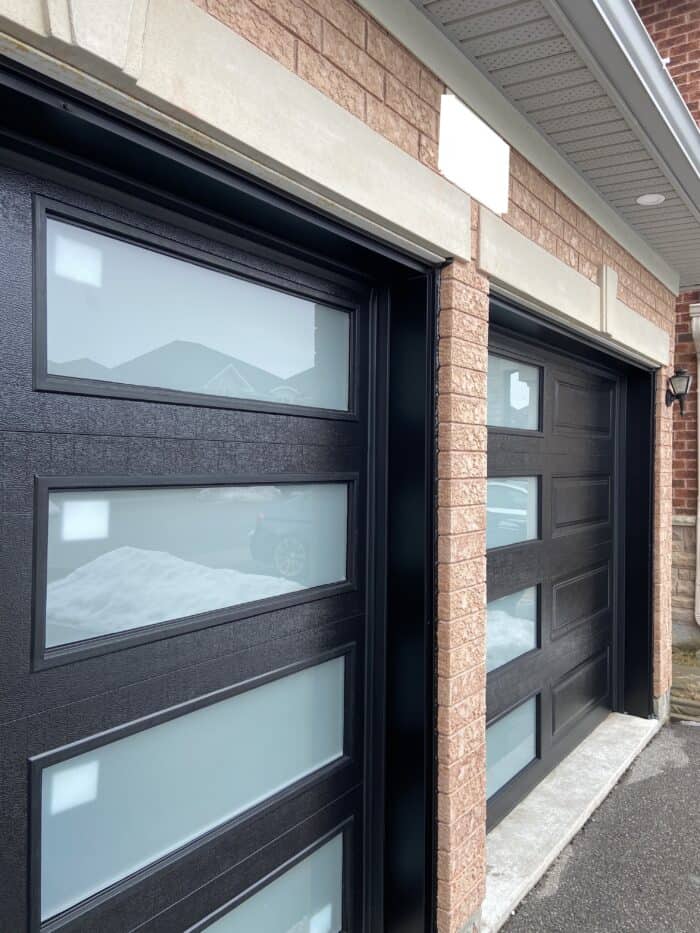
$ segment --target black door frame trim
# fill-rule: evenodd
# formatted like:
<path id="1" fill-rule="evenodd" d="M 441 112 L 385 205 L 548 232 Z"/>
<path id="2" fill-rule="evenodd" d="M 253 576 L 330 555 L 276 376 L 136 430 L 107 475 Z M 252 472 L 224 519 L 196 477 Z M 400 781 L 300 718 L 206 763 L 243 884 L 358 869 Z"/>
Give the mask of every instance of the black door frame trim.
<path id="1" fill-rule="evenodd" d="M 356 558 L 359 523 L 359 475 L 354 472 L 333 473 L 281 474 L 263 474 L 227 476 L 217 475 L 184 476 L 160 474 L 156 476 L 103 475 L 35 476 L 34 517 L 33 642 L 32 668 L 37 671 L 171 637 L 215 625 L 229 623 L 353 591 L 358 588 Z M 46 612 L 49 494 L 55 491 L 85 491 L 113 489 L 142 489 L 264 485 L 312 485 L 334 483 L 346 485 L 348 492 L 348 511 L 346 531 L 346 580 L 319 585 L 280 595 L 164 621 L 150 625 L 46 648 Z"/>

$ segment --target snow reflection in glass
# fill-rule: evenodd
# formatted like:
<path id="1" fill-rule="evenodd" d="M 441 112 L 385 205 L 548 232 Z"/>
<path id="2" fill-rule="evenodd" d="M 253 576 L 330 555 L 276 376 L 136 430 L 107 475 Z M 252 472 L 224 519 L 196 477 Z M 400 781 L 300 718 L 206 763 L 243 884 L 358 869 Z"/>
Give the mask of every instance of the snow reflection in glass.
<path id="1" fill-rule="evenodd" d="M 348 495 L 346 483 L 110 489 L 95 491 L 51 491 L 49 497 L 46 607 L 46 647 L 53 647 L 238 605 L 346 579 Z"/>
<path id="2" fill-rule="evenodd" d="M 487 607 L 487 671 L 494 670 L 515 658 L 537 647 L 537 588 L 533 586 L 488 602 Z"/>

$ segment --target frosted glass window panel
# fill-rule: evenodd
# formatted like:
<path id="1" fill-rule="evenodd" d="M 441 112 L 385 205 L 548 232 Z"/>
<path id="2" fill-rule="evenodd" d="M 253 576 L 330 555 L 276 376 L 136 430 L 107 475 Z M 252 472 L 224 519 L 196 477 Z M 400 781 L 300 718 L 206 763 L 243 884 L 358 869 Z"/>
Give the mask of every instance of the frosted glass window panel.
<path id="1" fill-rule="evenodd" d="M 55 915 L 195 839 L 343 755 L 345 659 L 339 657 L 193 711 L 45 768 L 42 774 L 41 863 L 41 906 L 42 920 Z"/>
<path id="2" fill-rule="evenodd" d="M 338 835 L 264 887 L 241 904 L 205 928 L 209 933 L 329 933 L 340 933 L 342 927 L 343 836 Z"/>
<path id="3" fill-rule="evenodd" d="M 537 587 L 530 587 L 489 602 L 487 606 L 487 671 L 493 670 L 505 664 L 511 660 L 537 647 L 537 616 L 538 610 Z"/>
<path id="4" fill-rule="evenodd" d="M 501 477 L 487 479 L 487 548 L 501 547 L 537 538 L 539 524 L 538 477 Z"/>
<path id="5" fill-rule="evenodd" d="M 347 560 L 348 484 L 344 483 L 278 485 L 110 489 L 83 491 L 50 491 L 49 496 L 46 608 L 46 648 L 120 632 L 345 580 Z"/>
<path id="6" fill-rule="evenodd" d="M 217 396 L 345 411 L 349 410 L 350 318 L 349 313 L 55 219 L 47 218 L 47 370 L 49 374 Z"/>
<path id="7" fill-rule="evenodd" d="M 488 409 L 487 422 L 489 426 L 534 430 L 539 430 L 539 407 L 540 373 L 539 368 L 492 354 L 488 354 L 488 378 L 487 391 Z"/>
<path id="8" fill-rule="evenodd" d="M 533 760 L 536 756 L 536 717 L 537 713 L 536 698 L 533 697 L 519 706 L 487 728 L 486 732 L 487 754 L 487 799 L 494 794 Z"/>

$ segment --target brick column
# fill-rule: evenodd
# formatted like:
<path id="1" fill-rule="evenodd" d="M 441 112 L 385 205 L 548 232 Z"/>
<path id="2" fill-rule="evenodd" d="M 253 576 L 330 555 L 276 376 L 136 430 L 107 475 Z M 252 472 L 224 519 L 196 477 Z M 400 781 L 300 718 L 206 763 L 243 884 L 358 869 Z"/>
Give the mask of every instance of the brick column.
<path id="1" fill-rule="evenodd" d="M 437 916 L 439 933 L 450 933 L 478 927 L 478 914 L 484 894 L 485 862 L 485 622 L 486 576 L 485 540 L 486 498 L 486 385 L 488 326 L 488 281 L 475 270 L 475 265 L 456 261 L 443 273 L 439 322 L 438 417 L 439 421 L 438 494 L 438 791 Z"/>
<path id="2" fill-rule="evenodd" d="M 653 693 L 655 701 L 660 701 L 657 711 L 662 718 L 665 714 L 665 699 L 671 684 L 671 625 L 672 575 L 672 498 L 670 494 L 672 482 L 672 409 L 666 406 L 665 397 L 669 377 L 673 371 L 673 365 L 658 370 L 656 381 L 655 425 L 656 439 L 654 457 L 653 576 Z"/>

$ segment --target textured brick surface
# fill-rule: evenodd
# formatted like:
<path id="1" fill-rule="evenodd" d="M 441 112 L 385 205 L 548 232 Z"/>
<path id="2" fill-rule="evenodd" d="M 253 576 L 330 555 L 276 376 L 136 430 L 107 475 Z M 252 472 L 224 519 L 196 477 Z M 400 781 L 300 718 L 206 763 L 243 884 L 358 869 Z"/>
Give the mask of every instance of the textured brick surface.
<path id="1" fill-rule="evenodd" d="M 437 169 L 437 147 L 440 100 L 445 86 L 402 46 L 366 15 L 360 7 L 346 0 L 197 0 L 198 4 L 384 136 L 432 169 Z"/>
<path id="2" fill-rule="evenodd" d="M 437 894 L 439 933 L 457 933 L 479 908 L 483 898 L 485 862 L 485 616 L 486 585 L 485 536 L 486 468 L 486 346 L 488 338 L 488 283 L 471 264 L 454 262 L 442 276 L 439 327 L 438 527 L 440 532 L 438 540 L 438 817 Z"/>
<path id="3" fill-rule="evenodd" d="M 654 323 L 672 333 L 674 318 L 674 296 L 604 230 L 563 194 L 523 157 L 515 151 L 511 151 L 511 171 L 508 213 L 503 217 L 510 225 L 586 277 L 597 283 L 599 265 L 604 264 L 613 268 L 618 274 L 618 296 L 621 301 Z"/>
<path id="4" fill-rule="evenodd" d="M 672 452 L 672 410 L 665 405 L 665 390 L 672 366 L 658 370 L 657 379 L 655 429 L 656 433 L 654 493 L 653 568 L 653 697 L 660 697 L 671 687 L 672 612 L 671 607 L 672 581 L 672 509 L 671 486 Z"/>

